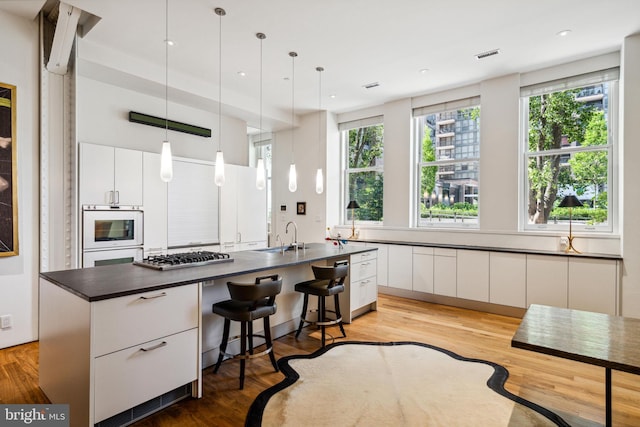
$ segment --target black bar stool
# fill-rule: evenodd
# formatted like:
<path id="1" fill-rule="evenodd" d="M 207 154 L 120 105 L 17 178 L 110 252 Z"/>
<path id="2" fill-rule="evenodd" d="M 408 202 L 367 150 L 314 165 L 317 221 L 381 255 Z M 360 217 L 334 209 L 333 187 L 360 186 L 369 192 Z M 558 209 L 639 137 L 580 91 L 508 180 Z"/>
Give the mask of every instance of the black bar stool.
<path id="1" fill-rule="evenodd" d="M 334 262 L 334 266 L 312 266 L 315 279 L 299 283 L 295 285 L 295 291 L 304 293 L 303 307 L 299 326 L 295 336 L 297 339 L 305 323 L 314 324 L 321 327 L 321 337 L 322 347 L 325 347 L 325 326 L 338 325 L 342 334 L 342 337 L 346 337 L 339 305 L 339 294 L 344 291 L 344 282 L 349 270 L 349 265 L 347 260 Z M 307 312 L 309 295 L 314 295 L 318 297 L 318 302 L 317 317 L 315 321 L 310 320 L 306 318 Z M 327 310 L 325 297 L 334 296 L 334 310 Z M 327 318 L 327 312 L 335 314 L 335 319 L 331 319 Z"/>
<path id="2" fill-rule="evenodd" d="M 240 389 L 243 389 L 246 359 L 262 356 L 268 354 L 276 371 L 278 370 L 272 345 L 269 316 L 276 313 L 277 307 L 275 300 L 276 295 L 281 292 L 282 280 L 278 275 L 257 277 L 254 283 L 237 283 L 231 282 L 227 283 L 231 299 L 213 304 L 212 309 L 213 313 L 223 316 L 225 320 L 221 345 L 217 362 L 213 373 L 217 372 L 225 356 L 240 359 Z M 239 355 L 233 355 L 226 353 L 229 336 L 230 324 L 231 320 L 241 322 L 241 350 Z M 266 349 L 259 353 L 254 354 L 253 337 L 260 337 L 265 339 Z M 264 327 L 264 335 L 253 334 L 253 321 L 263 317 Z M 247 352 L 247 340 L 249 348 Z"/>

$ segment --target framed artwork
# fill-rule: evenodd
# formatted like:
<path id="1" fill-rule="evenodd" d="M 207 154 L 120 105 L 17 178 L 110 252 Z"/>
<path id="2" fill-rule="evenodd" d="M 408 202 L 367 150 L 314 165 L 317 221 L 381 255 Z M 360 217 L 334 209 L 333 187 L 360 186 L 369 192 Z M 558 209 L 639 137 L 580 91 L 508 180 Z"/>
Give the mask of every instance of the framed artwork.
<path id="1" fill-rule="evenodd" d="M 0 83 L 0 257 L 18 255 L 18 224 L 17 201 L 17 179 L 16 116 L 16 86 Z"/>
<path id="2" fill-rule="evenodd" d="M 306 202 L 297 202 L 297 214 L 300 215 L 306 215 Z"/>

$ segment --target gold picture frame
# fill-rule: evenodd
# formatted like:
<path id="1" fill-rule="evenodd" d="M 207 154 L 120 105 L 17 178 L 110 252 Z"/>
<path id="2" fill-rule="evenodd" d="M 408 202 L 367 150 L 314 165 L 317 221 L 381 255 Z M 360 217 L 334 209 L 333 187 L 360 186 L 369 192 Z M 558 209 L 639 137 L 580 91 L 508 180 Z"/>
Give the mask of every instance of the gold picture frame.
<path id="1" fill-rule="evenodd" d="M 17 202 L 18 198 L 17 181 L 16 106 L 17 97 L 16 92 L 16 86 L 0 83 L 0 257 L 18 255 L 18 209 Z"/>

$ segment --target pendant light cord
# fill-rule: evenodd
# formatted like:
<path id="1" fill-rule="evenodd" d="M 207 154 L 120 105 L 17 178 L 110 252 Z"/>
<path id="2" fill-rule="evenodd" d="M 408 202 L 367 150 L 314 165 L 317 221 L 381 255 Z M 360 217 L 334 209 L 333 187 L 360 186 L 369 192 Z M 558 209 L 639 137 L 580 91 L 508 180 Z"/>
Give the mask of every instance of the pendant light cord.
<path id="1" fill-rule="evenodd" d="M 318 132 L 319 130 L 318 139 L 318 160 L 321 164 L 321 156 L 320 158 L 321 151 L 320 147 L 321 147 L 322 124 L 321 122 L 322 100 L 322 71 L 324 71 L 324 67 L 317 67 L 316 69 L 319 74 L 319 97 L 318 120 Z"/>
<path id="2" fill-rule="evenodd" d="M 168 60 L 169 54 L 169 0 L 166 0 L 165 21 L 165 141 L 168 141 L 168 76 L 169 72 L 168 70 L 169 58 Z"/>
<path id="3" fill-rule="evenodd" d="M 294 164 L 294 128 L 295 106 L 294 102 L 295 96 L 294 98 L 295 88 L 295 59 L 297 56 L 297 52 L 290 52 L 289 54 L 292 58 L 292 91 L 291 95 L 292 99 L 292 109 L 291 113 L 292 117 L 291 122 L 291 163 Z"/>
<path id="4" fill-rule="evenodd" d="M 218 142 L 218 150 L 222 152 L 221 124 L 222 108 L 222 43 L 222 16 L 226 15 L 225 10 L 221 8 L 217 8 L 213 11 L 219 16 L 219 95 L 218 128 L 219 139 Z"/>

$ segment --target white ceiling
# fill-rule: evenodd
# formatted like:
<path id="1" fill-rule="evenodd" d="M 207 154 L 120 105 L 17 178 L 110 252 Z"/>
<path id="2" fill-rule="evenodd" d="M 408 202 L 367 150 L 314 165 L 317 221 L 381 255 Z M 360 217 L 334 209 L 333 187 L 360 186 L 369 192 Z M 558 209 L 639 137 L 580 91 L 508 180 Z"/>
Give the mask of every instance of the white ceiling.
<path id="1" fill-rule="evenodd" d="M 260 43 L 255 34 L 262 31 L 267 37 L 263 44 L 264 112 L 267 126 L 282 127 L 291 113 L 291 83 L 292 61 L 287 52 L 296 51 L 299 55 L 295 61 L 295 101 L 296 115 L 317 110 L 320 102 L 317 66 L 322 66 L 322 108 L 334 112 L 350 111 L 416 95 L 434 92 L 516 72 L 524 72 L 620 49 L 624 37 L 640 31 L 640 0 L 457 0 L 453 1 L 411 0 L 169 0 L 169 38 L 177 43 L 170 50 L 170 72 L 203 84 L 203 88 L 217 88 L 219 18 L 212 10 L 221 6 L 228 14 L 222 18 L 222 96 L 224 103 L 234 107 L 233 111 L 255 127 L 259 104 Z M 106 46 L 158 67 L 164 67 L 165 0 L 67 0 L 67 2 L 102 19 L 83 37 L 92 44 Z M 29 5 L 39 8 L 44 0 L 0 1 L 1 5 L 24 9 Z M 474 54 L 500 48 L 502 54 L 478 61 Z M 203 90 L 198 96 L 217 102 L 217 90 Z M 377 81 L 380 87 L 365 89 L 363 85 Z M 555 35 L 566 28 L 572 31 L 563 38 Z M 187 104 L 189 95 L 180 98 Z"/>

